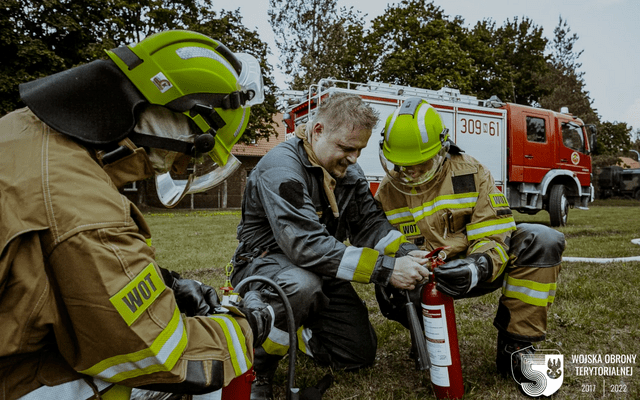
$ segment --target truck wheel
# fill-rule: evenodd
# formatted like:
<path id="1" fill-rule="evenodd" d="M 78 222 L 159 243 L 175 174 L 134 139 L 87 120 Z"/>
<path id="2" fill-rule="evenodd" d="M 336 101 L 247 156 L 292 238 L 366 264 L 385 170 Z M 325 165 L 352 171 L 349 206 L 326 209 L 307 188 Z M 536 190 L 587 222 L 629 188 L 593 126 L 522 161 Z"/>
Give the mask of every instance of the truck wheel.
<path id="1" fill-rule="evenodd" d="M 550 220 L 551 226 L 557 227 L 560 226 L 566 226 L 568 217 L 569 208 L 569 204 L 565 195 L 565 190 L 563 185 L 554 185 L 551 189 L 549 199 L 548 209 L 550 216 Z"/>
<path id="2" fill-rule="evenodd" d="M 640 201 L 640 189 L 636 190 L 636 191 L 634 196 L 636 200 Z"/>

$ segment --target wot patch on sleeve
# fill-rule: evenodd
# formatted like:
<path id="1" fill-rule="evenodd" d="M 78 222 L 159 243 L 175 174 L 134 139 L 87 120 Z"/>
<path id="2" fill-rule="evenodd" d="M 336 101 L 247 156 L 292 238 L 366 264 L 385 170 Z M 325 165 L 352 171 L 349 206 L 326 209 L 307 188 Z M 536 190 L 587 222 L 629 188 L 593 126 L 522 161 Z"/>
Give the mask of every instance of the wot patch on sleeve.
<path id="1" fill-rule="evenodd" d="M 421 234 L 420 230 L 415 221 L 411 221 L 411 222 L 400 224 L 399 227 L 400 232 L 407 237 L 413 237 L 420 236 Z"/>
<path id="2" fill-rule="evenodd" d="M 132 325 L 138 318 L 166 288 L 164 281 L 159 275 L 153 263 L 151 263 L 140 272 L 135 278 L 113 296 L 110 299 L 110 301 L 125 321 L 128 326 Z"/>
<path id="3" fill-rule="evenodd" d="M 280 184 L 279 189 L 279 195 L 285 200 L 290 203 L 293 207 L 298 208 L 302 207 L 304 203 L 304 192 L 302 183 L 295 181 L 287 181 Z"/>
<path id="4" fill-rule="evenodd" d="M 493 194 L 489 194 L 490 200 L 493 207 L 509 207 L 508 201 L 504 195 L 505 194 L 499 193 L 491 193 Z"/>
<path id="5" fill-rule="evenodd" d="M 476 187 L 473 174 L 468 174 L 466 175 L 454 176 L 451 178 L 454 192 L 456 194 L 476 192 Z"/>

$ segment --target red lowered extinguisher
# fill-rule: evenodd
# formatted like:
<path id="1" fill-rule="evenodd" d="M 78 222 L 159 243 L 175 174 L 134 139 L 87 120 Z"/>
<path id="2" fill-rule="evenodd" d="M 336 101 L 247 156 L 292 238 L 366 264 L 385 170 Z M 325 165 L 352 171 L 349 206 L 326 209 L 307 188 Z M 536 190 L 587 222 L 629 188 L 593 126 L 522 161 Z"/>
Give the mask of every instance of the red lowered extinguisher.
<path id="1" fill-rule="evenodd" d="M 431 274 L 429 281 L 422 290 L 422 305 L 424 328 L 431 367 L 430 376 L 434 391 L 437 399 L 461 399 L 464 394 L 464 390 L 459 350 L 455 313 L 453 298 L 437 290 L 433 274 Z M 438 266 L 444 264 L 446 258 L 445 247 L 440 247 L 429 253 L 426 257 L 431 259 L 431 271 Z"/>

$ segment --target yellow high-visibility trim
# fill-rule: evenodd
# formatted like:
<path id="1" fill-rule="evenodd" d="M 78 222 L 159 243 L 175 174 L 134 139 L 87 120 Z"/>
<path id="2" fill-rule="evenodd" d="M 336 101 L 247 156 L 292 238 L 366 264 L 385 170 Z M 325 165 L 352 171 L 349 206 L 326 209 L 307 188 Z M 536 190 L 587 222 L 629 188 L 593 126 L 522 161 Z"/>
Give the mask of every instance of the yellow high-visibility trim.
<path id="1" fill-rule="evenodd" d="M 283 356 L 287 354 L 289 347 L 290 346 L 281 344 L 275 342 L 269 338 L 268 338 L 263 342 L 262 346 L 266 353 L 273 355 Z"/>
<path id="2" fill-rule="evenodd" d="M 94 376 L 109 382 L 116 383 L 123 380 L 161 371 L 169 371 L 173 368 L 187 346 L 187 337 L 186 330 L 177 307 L 175 307 L 173 315 L 167 326 L 156 338 L 150 347 L 133 353 L 119 355 L 104 360 L 85 370 L 79 372 L 90 376 Z"/>
<path id="3" fill-rule="evenodd" d="M 408 242 L 407 238 L 403 235 L 401 235 L 391 242 L 384 248 L 383 253 L 385 255 L 394 257 L 397 252 L 402 244 L 404 243 L 408 243 Z"/>
<path id="4" fill-rule="evenodd" d="M 502 263 L 496 276 L 496 278 L 501 275 L 504 271 L 508 263 L 509 258 L 506 252 L 502 246 L 498 243 L 495 243 L 495 245 L 494 249 L 498 254 L 502 262 Z"/>
<path id="5" fill-rule="evenodd" d="M 433 214 L 440 210 L 447 209 L 457 209 L 472 208 L 476 205 L 479 193 L 476 192 L 465 193 L 439 196 L 430 201 L 411 209 L 404 207 L 387 211 L 384 212 L 391 224 L 397 224 L 413 221 L 417 222 L 424 218 Z"/>
<path id="6" fill-rule="evenodd" d="M 516 225 L 513 217 L 508 217 L 506 218 L 501 218 L 467 225 L 467 237 L 469 241 L 514 230 L 516 230 Z"/>
<path id="7" fill-rule="evenodd" d="M 532 305 L 544 307 L 549 306 L 547 305 L 552 304 L 555 298 L 554 296 L 550 296 L 545 299 L 540 299 L 528 296 L 520 292 L 510 291 L 505 291 L 504 294 L 505 296 L 518 299 L 525 303 Z"/>
<path id="8" fill-rule="evenodd" d="M 218 314 L 220 315 L 210 316 L 209 318 L 217 322 L 222 329 L 226 340 L 231 362 L 236 376 L 239 376 L 248 371 L 251 366 L 251 362 L 247 355 L 246 339 L 237 321 L 231 315 Z"/>
<path id="9" fill-rule="evenodd" d="M 404 222 L 413 221 L 413 216 L 410 209 L 407 207 L 403 207 L 401 208 L 385 211 L 385 215 L 391 224 L 396 224 Z"/>
<path id="10" fill-rule="evenodd" d="M 542 283 L 509 277 L 507 277 L 503 285 L 503 294 L 508 297 L 516 298 L 528 304 L 539 306 L 546 306 L 552 303 L 555 299 L 555 292 L 557 287 L 557 283 Z"/>
<path id="11" fill-rule="evenodd" d="M 299 350 L 306 354 L 307 354 L 307 350 L 305 342 L 303 336 L 303 328 L 304 327 L 300 326 L 297 331 L 298 345 Z"/>
<path id="12" fill-rule="evenodd" d="M 489 243 L 491 243 L 487 240 L 482 240 L 484 241 L 480 241 L 474 245 L 469 253 L 470 254 L 474 253 L 477 250 L 481 247 Z"/>
<path id="13" fill-rule="evenodd" d="M 411 209 L 411 213 L 412 213 L 416 222 L 417 222 L 428 216 L 432 215 L 438 211 L 445 209 L 457 209 L 472 208 L 476 205 L 479 193 L 477 192 L 465 193 L 439 196 L 432 200 L 421 205 L 421 206 Z"/>
<path id="14" fill-rule="evenodd" d="M 129 400 L 131 396 L 132 388 L 119 385 L 114 385 L 114 386 L 101 395 L 101 399 L 106 400 Z"/>
<path id="15" fill-rule="evenodd" d="M 352 279 L 355 282 L 365 283 L 369 283 L 372 274 L 378 258 L 379 252 L 375 250 L 368 248 L 362 248 L 362 252 Z"/>

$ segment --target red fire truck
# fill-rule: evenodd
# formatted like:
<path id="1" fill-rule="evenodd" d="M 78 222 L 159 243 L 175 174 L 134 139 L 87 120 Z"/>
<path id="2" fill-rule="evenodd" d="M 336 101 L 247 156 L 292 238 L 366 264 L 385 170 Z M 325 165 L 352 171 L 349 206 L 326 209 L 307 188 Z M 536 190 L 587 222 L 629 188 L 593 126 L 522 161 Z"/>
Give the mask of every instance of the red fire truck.
<path id="1" fill-rule="evenodd" d="M 585 125 L 580 119 L 564 110 L 560 112 L 502 102 L 495 96 L 487 100 L 479 100 L 475 97 L 461 94 L 457 89 L 443 88 L 437 91 L 375 82 L 363 84 L 323 78 L 317 85 L 311 85 L 309 92 L 291 91 L 287 93 L 288 106 L 283 118 L 289 135 L 293 135 L 296 126 L 307 121 L 309 116 L 322 101 L 334 93 L 343 92 L 357 94 L 380 113 L 380 121 L 357 162 L 364 169 L 374 194 L 384 174 L 378 158 L 380 133 L 388 116 L 407 98 L 417 96 L 426 100 L 437 109 L 456 144 L 489 168 L 499 189 L 505 193 L 512 209 L 529 214 L 535 214 L 541 210 L 549 211 L 551 226 L 566 226 L 569 208 L 585 209 L 594 196 L 592 183 L 591 148 L 595 139 L 595 126 Z"/>

